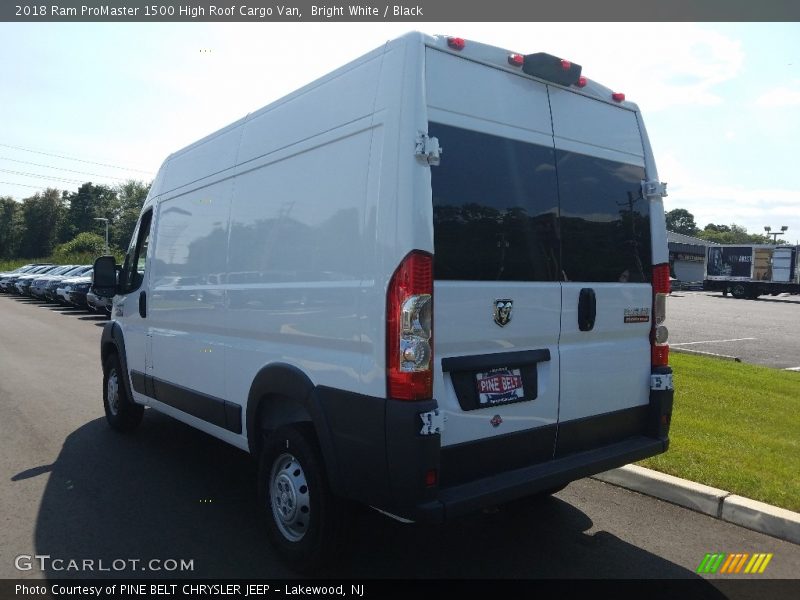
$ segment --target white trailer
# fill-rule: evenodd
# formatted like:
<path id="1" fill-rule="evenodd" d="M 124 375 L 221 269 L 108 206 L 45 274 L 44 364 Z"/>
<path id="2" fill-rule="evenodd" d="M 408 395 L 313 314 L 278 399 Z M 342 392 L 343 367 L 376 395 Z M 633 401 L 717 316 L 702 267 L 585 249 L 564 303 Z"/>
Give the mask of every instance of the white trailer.
<path id="1" fill-rule="evenodd" d="M 777 295 L 781 293 L 800 294 L 800 270 L 797 265 L 798 247 L 783 245 L 721 245 L 707 247 L 706 255 L 704 290 L 720 291 L 725 295 L 731 293 L 734 297 L 754 299 L 762 295 Z"/>

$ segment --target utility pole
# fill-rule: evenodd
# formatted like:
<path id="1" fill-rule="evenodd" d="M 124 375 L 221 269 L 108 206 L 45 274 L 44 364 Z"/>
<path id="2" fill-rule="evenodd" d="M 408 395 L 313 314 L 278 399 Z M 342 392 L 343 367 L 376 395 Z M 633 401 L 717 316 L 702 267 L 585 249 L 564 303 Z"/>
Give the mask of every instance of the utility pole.
<path id="1" fill-rule="evenodd" d="M 94 220 L 103 221 L 105 222 L 105 255 L 109 254 L 109 219 L 100 217 L 101 218 L 94 218 Z"/>

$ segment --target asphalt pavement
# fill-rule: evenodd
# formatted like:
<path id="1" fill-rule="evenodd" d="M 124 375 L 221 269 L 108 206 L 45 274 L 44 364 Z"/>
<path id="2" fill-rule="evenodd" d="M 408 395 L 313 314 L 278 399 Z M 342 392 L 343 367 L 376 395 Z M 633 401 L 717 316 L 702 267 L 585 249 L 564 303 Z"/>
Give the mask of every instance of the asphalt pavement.
<path id="1" fill-rule="evenodd" d="M 739 357 L 744 362 L 763 365 L 781 369 L 794 369 L 800 371 L 800 296 L 784 294 L 775 297 L 767 296 L 754 300 L 738 299 L 718 293 L 676 291 L 669 296 L 667 307 L 670 347 Z"/>
<path id="2" fill-rule="evenodd" d="M 255 495 L 255 464 L 245 453 L 148 409 L 142 425 L 134 435 L 119 435 L 108 428 L 103 417 L 99 341 L 103 319 L 75 310 L 44 306 L 37 302 L 0 295 L 0 578 L 91 577 L 117 576 L 219 578 L 276 578 L 293 576 L 266 543 Z M 403 525 L 367 510 L 360 513 L 353 530 L 351 549 L 327 575 L 357 578 L 697 578 L 695 571 L 707 552 L 774 553 L 768 568 L 760 577 L 793 578 L 800 574 L 800 547 L 681 507 L 588 478 L 574 483 L 556 496 L 539 502 L 523 502 L 464 518 L 441 527 Z M 127 561 L 124 570 L 111 572 L 75 572 L 59 570 L 51 563 L 43 569 L 17 570 L 19 555 L 47 555 L 68 560 Z M 152 559 L 193 561 L 191 571 L 141 570 Z M 707 298 L 700 301 L 722 306 L 730 301 Z"/>

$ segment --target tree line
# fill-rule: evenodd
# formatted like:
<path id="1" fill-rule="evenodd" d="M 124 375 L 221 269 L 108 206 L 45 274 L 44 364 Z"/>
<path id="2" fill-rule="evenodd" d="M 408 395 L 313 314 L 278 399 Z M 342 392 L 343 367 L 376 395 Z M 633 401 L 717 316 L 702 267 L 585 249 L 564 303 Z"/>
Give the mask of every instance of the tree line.
<path id="1" fill-rule="evenodd" d="M 9 196 L 0 196 L 0 259 L 32 258 L 47 257 L 60 252 L 83 251 L 105 241 L 105 223 L 94 219 L 103 218 L 109 219 L 109 244 L 111 251 L 124 251 L 127 247 L 136 224 L 142 206 L 151 185 L 134 179 L 115 186 L 98 185 L 88 182 L 81 185 L 76 192 L 62 191 L 52 188 L 48 188 L 18 202 Z"/>
<path id="2" fill-rule="evenodd" d="M 130 180 L 115 186 L 99 185 L 88 182 L 81 185 L 76 192 L 61 191 L 54 188 L 48 188 L 18 202 L 9 196 L 0 196 L 0 259 L 35 258 L 52 256 L 59 249 L 67 253 L 85 251 L 104 243 L 105 223 L 94 219 L 99 217 L 109 219 L 109 245 L 112 252 L 125 253 L 150 185 L 139 180 Z M 775 243 L 770 236 L 748 233 L 745 228 L 736 224 L 726 225 L 709 223 L 702 230 L 697 226 L 694 215 L 684 208 L 676 208 L 666 213 L 667 230 L 723 244 L 754 244 Z"/>
<path id="3" fill-rule="evenodd" d="M 694 215 L 685 209 L 677 208 L 666 213 L 666 221 L 667 229 L 673 232 L 696 237 L 721 244 L 780 244 L 787 243 L 782 240 L 775 242 L 772 236 L 748 233 L 746 228 L 736 224 L 724 225 L 709 223 L 701 230 L 696 224 Z"/>

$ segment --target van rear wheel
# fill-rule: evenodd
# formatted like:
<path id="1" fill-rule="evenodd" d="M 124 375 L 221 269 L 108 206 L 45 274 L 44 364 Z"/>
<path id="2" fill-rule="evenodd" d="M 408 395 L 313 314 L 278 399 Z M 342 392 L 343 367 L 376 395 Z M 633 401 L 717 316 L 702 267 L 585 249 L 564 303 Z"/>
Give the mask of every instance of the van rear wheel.
<path id="1" fill-rule="evenodd" d="M 105 413 L 109 425 L 114 429 L 121 432 L 129 432 L 137 428 L 143 417 L 144 407 L 135 403 L 129 398 L 124 385 L 124 373 L 121 368 L 119 359 L 116 354 L 110 354 L 104 364 L 104 385 L 103 396 Z"/>
<path id="2" fill-rule="evenodd" d="M 349 512 L 343 501 L 334 496 L 329 487 L 320 451 L 311 425 L 304 423 L 283 427 L 268 435 L 260 456 L 258 479 L 259 502 L 266 519 L 268 537 L 283 559 L 299 572 L 312 572 L 328 563 L 336 553 L 341 553 L 345 534 L 349 523 Z"/>

